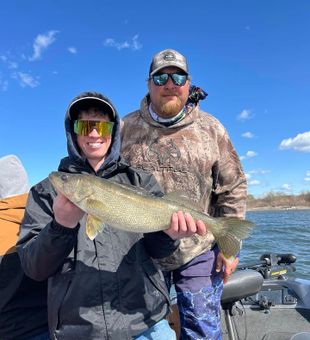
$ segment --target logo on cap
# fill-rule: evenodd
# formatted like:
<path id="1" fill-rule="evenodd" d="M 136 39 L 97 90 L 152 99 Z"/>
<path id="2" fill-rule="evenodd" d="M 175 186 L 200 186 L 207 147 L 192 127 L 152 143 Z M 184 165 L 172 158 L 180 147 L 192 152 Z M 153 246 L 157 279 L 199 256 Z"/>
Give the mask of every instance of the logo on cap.
<path id="1" fill-rule="evenodd" d="M 168 61 L 172 61 L 177 59 L 176 58 L 175 56 L 172 52 L 168 52 L 168 53 L 164 55 L 164 60 Z"/>

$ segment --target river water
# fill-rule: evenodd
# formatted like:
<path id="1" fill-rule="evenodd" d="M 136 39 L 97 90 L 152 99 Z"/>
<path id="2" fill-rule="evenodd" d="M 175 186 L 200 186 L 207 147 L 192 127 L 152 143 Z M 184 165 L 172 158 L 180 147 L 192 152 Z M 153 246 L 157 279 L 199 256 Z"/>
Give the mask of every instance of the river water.
<path id="1" fill-rule="evenodd" d="M 247 219 L 254 222 L 255 226 L 249 238 L 243 241 L 243 246 L 240 258 L 240 263 L 242 264 L 259 260 L 260 256 L 265 253 L 291 253 L 297 256 L 297 260 L 295 264 L 296 270 L 291 276 L 307 279 L 310 279 L 310 210 L 285 210 L 281 211 L 255 211 L 247 212 Z"/>

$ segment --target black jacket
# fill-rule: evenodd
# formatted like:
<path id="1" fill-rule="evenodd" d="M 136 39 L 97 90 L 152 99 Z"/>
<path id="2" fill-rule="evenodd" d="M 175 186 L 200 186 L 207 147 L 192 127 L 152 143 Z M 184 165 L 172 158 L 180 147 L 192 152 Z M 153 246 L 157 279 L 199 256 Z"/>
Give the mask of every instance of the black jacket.
<path id="1" fill-rule="evenodd" d="M 162 273 L 157 270 L 150 256 L 156 258 L 165 257 L 176 249 L 178 242 L 175 242 L 163 232 L 152 233 L 143 235 L 116 230 L 108 226 L 92 241 L 88 239 L 85 233 L 85 222 L 83 218 L 75 229 L 66 228 L 58 224 L 54 219 L 52 207 L 55 192 L 49 180 L 45 179 L 31 189 L 22 226 L 18 250 L 25 273 L 35 280 L 44 280 L 48 278 L 48 309 L 50 333 L 52 339 L 131 339 L 165 317 L 169 308 L 169 299 Z M 120 150 L 119 119 L 117 115 L 114 128 L 112 145 L 108 157 L 96 175 L 88 163 L 79 154 L 70 119 L 66 116 L 66 127 L 69 156 L 61 161 L 59 170 L 74 173 L 89 173 L 118 182 L 140 186 L 155 194 L 161 194 L 160 188 L 154 178 L 148 174 L 135 170 L 122 161 L 119 155 Z"/>

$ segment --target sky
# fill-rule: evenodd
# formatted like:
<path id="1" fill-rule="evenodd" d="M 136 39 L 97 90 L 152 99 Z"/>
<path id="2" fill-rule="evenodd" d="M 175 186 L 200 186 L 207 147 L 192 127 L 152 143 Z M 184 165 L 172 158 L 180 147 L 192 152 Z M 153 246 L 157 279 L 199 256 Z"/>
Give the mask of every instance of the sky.
<path id="1" fill-rule="evenodd" d="M 151 60 L 154 54 L 166 48 L 176 49 L 187 57 L 192 83 L 204 89 L 208 94 L 207 99 L 201 102 L 201 109 L 214 115 L 226 127 L 235 148 L 240 157 L 248 182 L 248 193 L 260 198 L 270 192 L 296 195 L 310 190 L 310 0 L 206 0 L 186 1 L 180 0 L 132 1 L 92 0 L 85 1 L 69 0 L 21 1 L 11 0 L 1 3 L 0 19 L 0 102 L 1 120 L 0 157 L 13 154 L 20 158 L 29 176 L 30 184 L 35 184 L 57 169 L 60 159 L 67 155 L 64 129 L 64 115 L 71 100 L 81 92 L 89 90 L 102 92 L 111 99 L 121 116 L 136 110 L 147 91 L 146 81 Z"/>

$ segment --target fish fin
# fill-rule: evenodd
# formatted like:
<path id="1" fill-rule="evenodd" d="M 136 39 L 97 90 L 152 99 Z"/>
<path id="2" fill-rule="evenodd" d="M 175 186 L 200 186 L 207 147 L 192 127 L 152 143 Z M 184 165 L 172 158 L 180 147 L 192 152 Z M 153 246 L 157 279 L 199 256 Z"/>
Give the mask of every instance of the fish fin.
<path id="1" fill-rule="evenodd" d="M 89 238 L 90 240 L 94 240 L 94 238 L 99 234 L 97 233 L 102 232 L 104 225 L 102 221 L 95 217 L 91 215 L 88 215 L 86 221 L 86 234 Z"/>
<path id="2" fill-rule="evenodd" d="M 106 210 L 108 205 L 108 204 L 97 199 L 94 199 L 89 197 L 89 198 L 86 199 L 86 202 L 87 208 L 88 206 L 90 210 L 88 211 L 92 211 L 93 209 L 100 210 Z"/>
<path id="3" fill-rule="evenodd" d="M 234 262 L 234 261 L 236 257 L 234 256 L 225 256 L 223 253 L 223 255 L 230 265 L 231 264 Z"/>
<path id="4" fill-rule="evenodd" d="M 250 232 L 255 224 L 251 221 L 236 219 L 238 218 L 218 218 L 221 222 L 222 226 L 220 231 L 217 237 L 216 236 L 216 241 L 221 251 L 226 258 L 230 258 L 232 256 L 236 256 L 241 248 L 241 240 L 249 236 Z"/>
<path id="5" fill-rule="evenodd" d="M 176 191 L 177 192 L 171 192 L 165 195 L 164 198 L 169 201 L 183 206 L 188 209 L 188 208 L 199 211 L 203 211 L 199 203 L 195 202 L 192 201 L 184 192 L 180 192 Z"/>
<path id="6" fill-rule="evenodd" d="M 117 186 L 124 188 L 125 190 L 129 190 L 137 194 L 139 194 L 145 196 L 145 195 L 154 196 L 154 195 L 142 187 L 133 186 L 133 185 L 125 183 L 117 183 Z"/>

